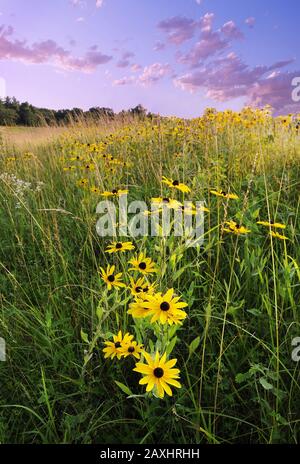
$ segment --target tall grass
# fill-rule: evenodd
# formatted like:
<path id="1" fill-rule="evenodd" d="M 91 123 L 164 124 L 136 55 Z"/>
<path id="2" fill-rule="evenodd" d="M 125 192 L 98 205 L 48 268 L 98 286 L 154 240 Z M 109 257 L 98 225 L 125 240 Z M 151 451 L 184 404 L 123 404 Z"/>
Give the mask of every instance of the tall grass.
<path id="1" fill-rule="evenodd" d="M 32 184 L 22 193 L 12 177 L 2 176 L 0 183 L 0 336 L 6 340 L 7 360 L 1 363 L 0 442 L 8 443 L 298 443 L 300 402 L 299 365 L 291 359 L 293 337 L 300 336 L 299 299 L 300 295 L 299 200 L 300 147 L 298 134 L 291 123 L 273 119 L 262 112 L 215 114 L 208 111 L 204 117 L 195 120 L 163 119 L 100 124 L 92 127 L 76 125 L 59 138 L 42 145 L 31 144 L 32 155 L 24 154 L 24 149 L 4 143 L 0 163 L 1 174 L 8 173 Z M 87 177 L 103 191 L 128 186 L 130 199 L 150 200 L 152 196 L 166 195 L 160 179 L 162 175 L 180 179 L 191 187 L 190 200 L 205 200 L 210 211 L 205 218 L 205 239 L 202 247 L 185 249 L 181 238 L 150 237 L 135 240 L 136 247 L 147 252 L 159 266 L 158 282 L 165 287 L 174 287 L 188 303 L 188 319 L 177 331 L 177 341 L 171 356 L 178 358 L 183 388 L 175 391 L 172 398 L 159 399 L 145 394 L 138 384 L 139 376 L 132 372 L 133 360 L 127 358 L 121 362 L 104 361 L 102 350 L 105 336 L 120 329 L 134 331 L 133 321 L 127 314 L 128 292 L 107 292 L 98 275 L 99 266 L 106 266 L 109 260 L 104 250 L 109 241 L 96 234 L 96 206 L 100 197 L 76 186 L 79 178 Z M 83 163 L 69 160 L 77 154 L 92 161 L 95 154 L 90 148 L 93 143 L 105 153 L 130 164 L 124 167 L 96 161 L 96 170 L 91 173 L 82 170 Z M 269 236 L 268 229 L 255 224 L 259 220 L 277 220 L 287 225 L 288 242 Z M 229 235 L 224 230 L 224 222 L 233 218 L 252 230 L 247 236 Z M 214 187 L 236 192 L 240 200 L 224 200 L 209 194 Z M 114 381 L 127 386 L 135 394 L 128 397 Z M 83 332 L 95 343 L 88 345 L 81 336 Z M 62 169 L 70 164 L 78 167 L 69 171 Z M 112 260 L 126 267 L 126 261 Z M 37 182 L 45 183 L 36 190 Z"/>

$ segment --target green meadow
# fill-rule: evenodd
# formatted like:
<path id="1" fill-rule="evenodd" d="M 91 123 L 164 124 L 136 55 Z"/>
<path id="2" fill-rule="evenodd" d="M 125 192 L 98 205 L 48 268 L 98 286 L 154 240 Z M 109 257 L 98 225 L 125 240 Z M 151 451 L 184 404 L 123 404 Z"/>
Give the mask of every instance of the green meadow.
<path id="1" fill-rule="evenodd" d="M 299 343 L 300 331 L 300 141 L 297 122 L 291 116 L 275 118 L 266 110 L 245 109 L 241 113 L 206 111 L 203 117 L 191 120 L 156 117 L 115 122 L 102 120 L 91 126 L 76 124 L 68 128 L 45 128 L 41 131 L 4 128 L 1 132 L 0 178 L 0 336 L 5 342 L 5 360 L 0 362 L 1 387 L 0 404 L 0 443 L 115 443 L 237 444 L 299 443 L 300 427 Z M 204 233 L 202 246 L 188 247 L 185 236 L 101 237 L 97 232 L 97 204 L 106 198 L 118 204 L 119 191 L 128 191 L 128 202 L 139 200 L 150 206 L 151 198 L 162 198 L 180 205 L 185 201 L 204 201 Z M 174 324 L 158 311 L 164 297 L 170 288 L 178 301 L 186 303 L 181 321 L 174 309 Z M 151 377 L 142 384 L 143 373 L 133 370 L 137 365 L 155 358 L 156 353 L 166 361 L 154 366 L 153 388 Z M 161 394 L 159 378 L 168 380 L 166 362 L 177 359 L 172 383 Z M 136 356 L 124 354 L 128 346 L 122 338 L 130 333 L 139 348 Z M 132 249 L 107 253 L 107 247 L 112 243 L 131 242 Z M 147 258 L 154 265 L 155 272 L 139 273 L 139 264 Z M 103 349 L 114 344 L 120 330 L 122 335 L 119 347 L 111 347 L 115 355 L 106 357 Z M 149 317 L 134 317 L 130 310 L 135 302 Z M 143 300 L 134 291 L 135 286 L 146 287 Z M 187 191 L 179 190 L 178 183 L 188 187 Z M 124 285 L 114 286 L 117 279 Z M 164 175 L 171 185 L 162 181 Z"/>

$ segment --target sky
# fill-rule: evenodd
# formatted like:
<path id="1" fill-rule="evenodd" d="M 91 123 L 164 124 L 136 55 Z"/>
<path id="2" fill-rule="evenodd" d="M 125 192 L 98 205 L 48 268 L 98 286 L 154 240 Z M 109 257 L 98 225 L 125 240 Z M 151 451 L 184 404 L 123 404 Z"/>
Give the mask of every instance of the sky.
<path id="1" fill-rule="evenodd" d="M 269 103 L 279 113 L 300 112 L 300 103 L 292 100 L 293 79 L 300 76 L 298 25 L 300 17 L 300 0 L 42 0 L 0 0 L 0 95 L 5 81 L 6 94 L 40 107 L 56 109 L 79 107 L 86 110 L 93 106 L 108 107 L 118 111 L 141 104 L 151 112 L 182 117 L 196 117 L 201 115 L 206 107 L 239 110 L 246 105 L 261 107 Z"/>

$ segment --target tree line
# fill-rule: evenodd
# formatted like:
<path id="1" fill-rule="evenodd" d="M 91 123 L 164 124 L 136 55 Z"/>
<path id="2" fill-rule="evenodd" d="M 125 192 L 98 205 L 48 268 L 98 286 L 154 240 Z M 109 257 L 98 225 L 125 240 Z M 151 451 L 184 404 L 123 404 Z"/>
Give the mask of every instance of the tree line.
<path id="1" fill-rule="evenodd" d="M 129 110 L 116 113 L 110 108 L 100 107 L 93 107 L 86 111 L 79 108 L 55 110 L 44 108 L 39 108 L 32 105 L 27 102 L 20 103 L 15 97 L 7 97 L 4 99 L 0 99 L 0 125 L 4 126 L 13 126 L 17 125 L 26 126 L 64 125 L 80 121 L 87 121 L 85 122 L 95 121 L 102 117 L 114 119 L 117 115 L 119 117 L 134 116 L 141 117 L 152 116 L 141 104 Z"/>

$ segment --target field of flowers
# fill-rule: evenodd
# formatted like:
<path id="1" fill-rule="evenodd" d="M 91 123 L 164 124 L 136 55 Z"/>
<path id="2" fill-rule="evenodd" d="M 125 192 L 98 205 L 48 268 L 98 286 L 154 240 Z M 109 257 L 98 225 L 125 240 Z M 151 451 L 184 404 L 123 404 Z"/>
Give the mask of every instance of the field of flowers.
<path id="1" fill-rule="evenodd" d="M 2 141 L 0 159 L 0 336 L 6 342 L 6 360 L 1 362 L 0 443 L 211 443 L 298 443 L 300 434 L 300 386 L 299 382 L 300 334 L 300 144 L 298 119 L 292 115 L 274 118 L 269 108 L 258 110 L 246 108 L 241 112 L 207 110 L 203 117 L 191 120 L 153 117 L 116 124 L 99 122 L 97 127 L 74 126 L 50 143 L 30 146 L 26 151 Z M 148 208 L 140 213 L 151 219 L 151 202 L 173 213 L 180 211 L 193 218 L 197 213 L 196 201 L 203 201 L 204 230 L 201 245 L 187 246 L 187 236 L 163 235 L 159 228 L 155 236 L 133 237 L 129 234 L 103 237 L 97 233 L 97 204 L 106 199 L 117 204 L 124 195 L 131 201 L 144 201 Z"/>

